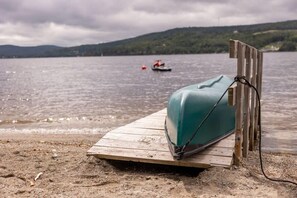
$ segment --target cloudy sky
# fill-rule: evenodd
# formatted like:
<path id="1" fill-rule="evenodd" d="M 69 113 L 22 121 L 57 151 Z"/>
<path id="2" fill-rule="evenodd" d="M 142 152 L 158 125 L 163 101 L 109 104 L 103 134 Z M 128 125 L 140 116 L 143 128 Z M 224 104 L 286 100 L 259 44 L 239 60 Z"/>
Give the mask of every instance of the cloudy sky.
<path id="1" fill-rule="evenodd" d="M 9 44 L 24 46 L 51 44 L 62 46 L 71 46 L 85 44 L 92 44 L 117 40 L 133 37 L 148 33 L 162 31 L 178 27 L 239 25 L 281 21 L 297 19 L 297 0 L 178 0 L 0 0 L 0 45 Z"/>

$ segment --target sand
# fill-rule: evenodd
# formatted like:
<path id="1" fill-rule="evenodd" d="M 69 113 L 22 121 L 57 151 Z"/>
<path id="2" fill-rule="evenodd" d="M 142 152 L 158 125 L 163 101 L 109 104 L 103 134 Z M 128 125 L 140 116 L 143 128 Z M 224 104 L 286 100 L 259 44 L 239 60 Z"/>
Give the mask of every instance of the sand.
<path id="1" fill-rule="evenodd" d="M 198 169 L 155 165 L 126 162 L 108 161 L 86 156 L 87 150 L 103 135 L 51 134 L 42 134 L 2 133 L 0 137 L 0 197 L 124 197 L 146 198 L 151 197 L 174 197 L 178 198 L 187 197 L 292 197 L 297 197 L 297 186 L 281 183 L 272 182 L 264 178 L 260 170 L 258 152 L 250 152 L 249 158 L 244 160 L 239 167 L 234 166 L 230 169 L 220 168 Z M 279 177 L 297 182 L 297 155 L 279 154 L 270 154 L 264 153 L 264 164 L 267 174 L 273 177 Z"/>

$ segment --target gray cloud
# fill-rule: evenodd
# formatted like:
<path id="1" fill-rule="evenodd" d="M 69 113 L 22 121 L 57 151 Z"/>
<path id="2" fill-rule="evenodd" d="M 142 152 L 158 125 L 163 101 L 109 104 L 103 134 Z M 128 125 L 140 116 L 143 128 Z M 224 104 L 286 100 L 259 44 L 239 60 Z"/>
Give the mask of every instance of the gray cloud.
<path id="1" fill-rule="evenodd" d="M 239 1 L 231 0 L 153 0 L 149 1 L 137 0 L 70 0 L 72 1 L 62 0 L 39 1 L 33 0 L 0 0 L 0 44 L 32 45 L 53 44 L 64 46 L 70 46 L 91 43 L 96 43 L 105 42 L 132 37 L 152 32 L 161 31 L 177 27 L 200 26 L 235 25 L 291 20 L 297 18 L 296 10 L 297 6 L 296 0 L 272 0 L 268 1 L 260 0 Z"/>

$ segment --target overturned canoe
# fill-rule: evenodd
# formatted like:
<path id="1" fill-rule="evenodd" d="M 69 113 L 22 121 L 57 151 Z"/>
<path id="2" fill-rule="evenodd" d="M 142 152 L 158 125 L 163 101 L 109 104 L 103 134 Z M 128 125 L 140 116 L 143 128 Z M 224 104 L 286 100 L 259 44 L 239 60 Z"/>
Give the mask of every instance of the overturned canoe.
<path id="1" fill-rule="evenodd" d="M 172 156 L 178 159 L 198 152 L 213 144 L 232 133 L 235 127 L 235 108 L 231 106 L 228 106 L 226 93 L 224 96 L 214 109 L 213 108 L 225 91 L 233 81 L 229 78 L 225 76 L 220 76 L 216 78 L 208 80 L 202 83 L 188 86 L 174 92 L 169 99 L 167 109 L 167 115 L 165 123 L 165 131 Z M 204 118 L 209 114 L 207 119 Z M 208 113 L 212 110 L 211 114 Z"/>

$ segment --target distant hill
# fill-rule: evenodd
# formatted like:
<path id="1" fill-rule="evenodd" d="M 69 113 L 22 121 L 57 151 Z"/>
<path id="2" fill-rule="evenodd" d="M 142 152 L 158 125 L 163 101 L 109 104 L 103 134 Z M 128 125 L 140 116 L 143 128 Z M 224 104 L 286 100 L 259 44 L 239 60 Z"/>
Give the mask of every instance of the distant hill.
<path id="1" fill-rule="evenodd" d="M 60 47 L 52 45 L 46 45 L 30 47 L 23 47 L 11 45 L 0 45 L 0 57 L 9 58 L 19 57 L 17 58 L 24 57 L 41 57 L 48 56 L 48 54 L 52 51 L 58 50 L 62 48 L 63 47 Z"/>
<path id="2" fill-rule="evenodd" d="M 133 55 L 171 54 L 186 54 L 209 53 L 219 53 L 228 52 L 229 39 L 238 39 L 255 47 L 267 51 L 296 51 L 297 45 L 297 20 L 290 21 L 250 25 L 232 26 L 206 27 L 193 27 L 177 28 L 161 32 L 147 34 L 132 38 L 111 42 L 99 44 L 75 46 L 74 47 L 62 48 L 55 46 L 52 49 L 40 51 L 36 50 L 36 55 L 33 50 L 22 48 L 21 47 L 19 53 L 23 55 L 21 49 L 27 50 L 27 56 L 32 56 L 36 57 L 43 56 L 51 57 L 66 56 L 94 56 Z M 4 53 L 3 46 L 0 46 L 0 57 L 7 57 Z M 13 55 L 18 57 L 18 53 Z M 9 53 L 10 57 L 13 53 Z"/>

